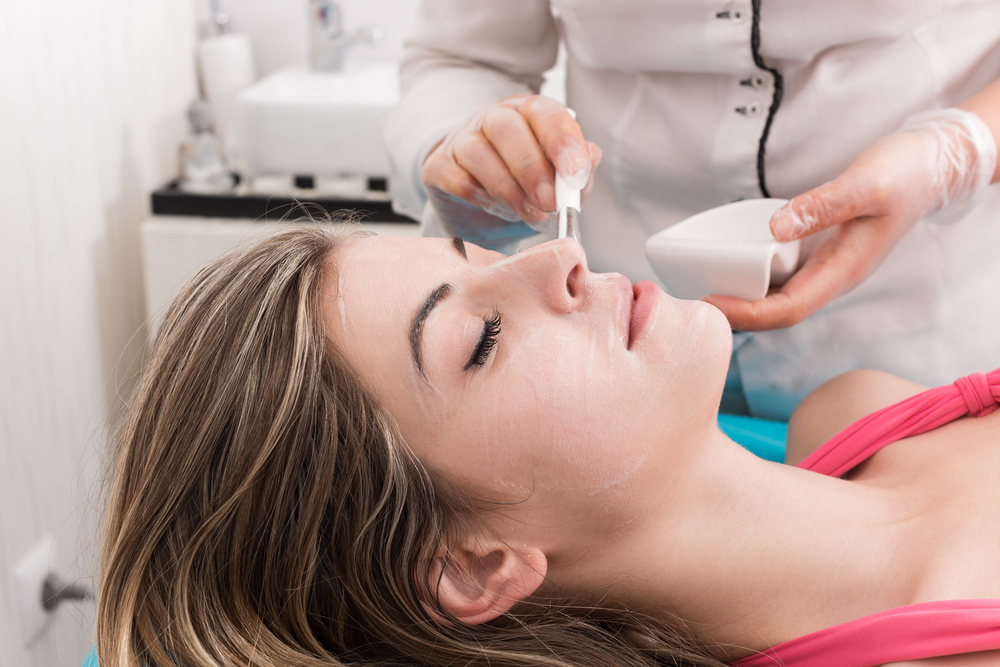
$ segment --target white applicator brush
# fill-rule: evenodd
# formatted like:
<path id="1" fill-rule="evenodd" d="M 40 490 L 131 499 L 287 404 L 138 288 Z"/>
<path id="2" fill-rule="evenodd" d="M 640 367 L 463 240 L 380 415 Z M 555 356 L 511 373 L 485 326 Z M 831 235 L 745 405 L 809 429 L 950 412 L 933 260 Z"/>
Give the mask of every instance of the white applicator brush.
<path id="1" fill-rule="evenodd" d="M 579 243 L 581 242 L 579 219 L 581 204 L 581 190 L 569 187 L 556 170 L 555 183 L 556 206 L 558 214 L 558 230 L 557 239 L 571 238 Z M 567 109 L 571 117 L 576 118 L 575 112 L 571 109 Z"/>

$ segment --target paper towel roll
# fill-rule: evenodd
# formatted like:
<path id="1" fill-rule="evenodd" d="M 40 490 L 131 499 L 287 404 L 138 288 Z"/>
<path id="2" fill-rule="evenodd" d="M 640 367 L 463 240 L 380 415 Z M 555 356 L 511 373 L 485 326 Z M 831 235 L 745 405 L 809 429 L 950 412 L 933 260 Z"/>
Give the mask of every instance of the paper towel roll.
<path id="1" fill-rule="evenodd" d="M 230 169 L 242 172 L 240 145 L 238 93 L 256 80 L 256 75 L 249 37 L 241 34 L 229 33 L 205 39 L 199 44 L 198 53 L 199 66 L 204 94 L 211 105 L 215 121 L 215 129 L 223 145 Z"/>

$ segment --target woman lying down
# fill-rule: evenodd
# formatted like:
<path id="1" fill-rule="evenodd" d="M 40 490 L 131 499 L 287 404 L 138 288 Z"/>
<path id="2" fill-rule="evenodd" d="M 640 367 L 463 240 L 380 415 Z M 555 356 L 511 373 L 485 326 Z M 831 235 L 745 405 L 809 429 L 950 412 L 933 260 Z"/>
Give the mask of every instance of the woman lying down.
<path id="1" fill-rule="evenodd" d="M 365 236 L 300 226 L 215 263 L 197 276 L 172 305 L 151 352 L 120 437 L 104 535 L 97 635 L 101 667 L 405 665 L 562 666 L 675 665 L 1000 665 L 1000 413 L 990 414 L 1000 393 L 1000 373 L 977 375 L 932 392 L 887 375 L 858 371 L 832 380 L 803 401 L 789 425 L 789 466 L 758 459 L 720 433 L 716 416 L 732 342 L 726 319 L 708 304 L 674 300 L 649 284 L 589 271 L 581 248 L 572 241 L 554 241 L 510 257 L 452 240 Z"/>

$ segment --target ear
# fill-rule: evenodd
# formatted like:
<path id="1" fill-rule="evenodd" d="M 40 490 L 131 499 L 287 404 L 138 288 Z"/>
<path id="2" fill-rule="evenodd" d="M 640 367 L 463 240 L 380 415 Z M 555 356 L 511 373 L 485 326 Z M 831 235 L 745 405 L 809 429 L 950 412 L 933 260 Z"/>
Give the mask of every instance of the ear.
<path id="1" fill-rule="evenodd" d="M 437 606 L 424 601 L 423 606 L 435 621 L 443 625 L 450 625 L 450 621 L 434 610 L 438 607 L 451 617 L 467 625 L 481 624 L 496 618 L 510 609 L 514 604 L 532 594 L 544 580 L 547 564 L 545 556 L 539 549 L 526 546 L 522 549 L 512 549 L 509 545 L 479 539 L 466 545 L 450 550 L 443 548 L 435 558 L 430 569 L 426 590 L 437 597 Z"/>

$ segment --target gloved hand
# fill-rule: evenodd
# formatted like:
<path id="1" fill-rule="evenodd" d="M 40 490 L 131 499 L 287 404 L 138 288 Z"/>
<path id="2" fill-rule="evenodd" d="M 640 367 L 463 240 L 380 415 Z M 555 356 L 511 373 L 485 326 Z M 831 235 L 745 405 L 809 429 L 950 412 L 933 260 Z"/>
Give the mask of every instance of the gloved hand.
<path id="1" fill-rule="evenodd" d="M 722 310 L 734 330 L 749 331 L 791 327 L 863 281 L 919 219 L 943 223 L 959 219 L 973 207 L 991 181 L 997 165 L 997 144 L 988 126 L 973 113 L 953 108 L 925 112 L 909 117 L 898 132 L 881 139 L 860 154 L 838 178 L 794 198 L 775 213 L 770 222 L 771 232 L 778 241 L 791 241 L 833 227 L 831 235 L 812 250 L 802 267 L 782 286 L 763 299 L 751 302 L 727 296 L 713 295 L 705 299 Z"/>
<path id="2" fill-rule="evenodd" d="M 601 151 L 596 145 L 585 140 L 579 127 L 563 105 L 548 97 L 519 95 L 481 107 L 467 122 L 444 139 L 428 156 L 421 171 L 421 180 L 432 204 L 449 230 L 478 245 L 497 247 L 541 231 L 550 231 L 556 226 L 553 164 L 570 186 L 589 192 L 595 170 L 601 159 Z"/>

